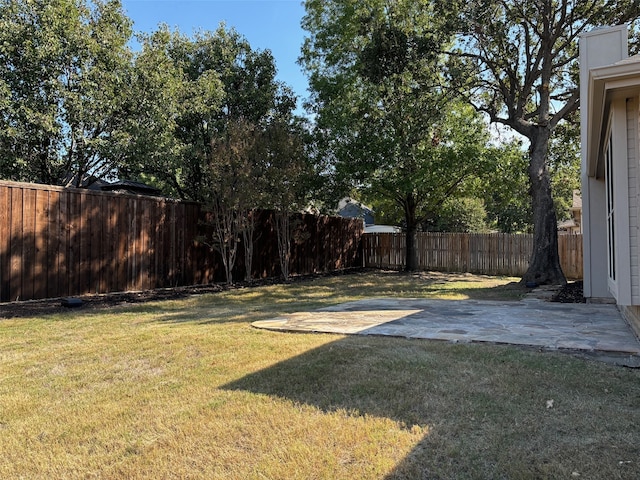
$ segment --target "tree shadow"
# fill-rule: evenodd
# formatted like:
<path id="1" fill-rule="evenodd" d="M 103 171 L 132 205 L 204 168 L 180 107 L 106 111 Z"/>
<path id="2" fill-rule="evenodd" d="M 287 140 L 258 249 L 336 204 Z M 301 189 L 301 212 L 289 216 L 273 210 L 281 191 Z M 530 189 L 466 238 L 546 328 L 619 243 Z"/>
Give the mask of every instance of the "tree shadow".
<path id="1" fill-rule="evenodd" d="M 421 355 L 422 346 L 414 341 L 403 339 L 363 339 L 348 337 L 311 350 L 222 386 L 225 390 L 244 391 L 273 396 L 316 407 L 326 413 L 345 411 L 356 416 L 371 416 L 392 419 L 407 429 L 414 425 L 427 426 L 433 419 L 428 404 L 414 401 L 424 397 L 424 379 L 420 382 L 412 382 L 409 377 L 402 375 L 390 379 L 388 375 L 390 364 L 400 372 L 405 365 L 408 371 L 422 370 L 427 378 L 431 375 L 428 356 Z"/>
<path id="2" fill-rule="evenodd" d="M 457 289 L 455 293 L 468 297 L 469 299 L 480 300 L 509 301 L 519 301 L 530 289 L 520 285 L 516 282 L 512 282 L 504 285 L 499 285 L 491 287 L 473 288 L 467 288 Z M 435 296 L 444 295 L 451 292 L 451 290 L 446 288 L 432 290 Z M 472 280 L 464 280 L 468 282 Z"/>
<path id="3" fill-rule="evenodd" d="M 385 477 L 386 479 L 455 478 L 445 472 L 462 472 L 468 467 L 460 458 L 464 456 L 464 437 L 472 427 L 472 417 L 485 418 L 490 417 L 500 418 L 504 412 L 489 390 L 491 379 L 476 387 L 461 387 L 468 380 L 467 363 L 477 361 L 472 350 L 469 358 L 462 360 L 459 350 L 479 348 L 466 345 L 446 345 L 417 340 L 385 337 L 348 337 L 327 344 L 248 375 L 220 387 L 227 390 L 248 392 L 275 397 L 303 405 L 311 406 L 329 414 L 337 412 L 352 416 L 384 418 L 397 422 L 398 428 L 409 431 L 417 427 L 426 433 L 407 456 L 401 459 Z M 471 397 L 458 395 L 461 390 L 471 393 Z M 442 364 L 450 360 L 450 368 Z"/>
<path id="4" fill-rule="evenodd" d="M 596 407 L 575 405 L 583 413 L 545 407 L 545 401 L 550 398 L 563 399 L 570 406 L 573 396 L 588 398 L 598 386 L 582 382 L 583 365 L 571 357 L 553 355 L 542 358 L 534 352 L 523 351 L 513 347 L 481 345 L 455 345 L 400 338 L 355 336 L 339 339 L 249 374 L 219 388 L 275 397 L 294 404 L 314 407 L 327 414 L 337 413 L 353 416 L 384 418 L 397 422 L 399 428 L 411 431 L 416 425 L 426 433 L 402 459 L 386 474 L 385 479 L 495 478 L 555 478 L 594 455 L 606 439 L 625 434 L 629 425 L 622 421 L 611 434 L 607 425 L 598 426 L 598 440 L 586 448 L 579 438 L 594 435 L 592 422 L 576 422 L 576 415 L 594 414 Z M 558 455 L 555 438 L 570 453 Z M 633 445 L 620 442 L 620 448 L 629 453 Z M 616 406 L 597 406 L 614 414 Z"/>

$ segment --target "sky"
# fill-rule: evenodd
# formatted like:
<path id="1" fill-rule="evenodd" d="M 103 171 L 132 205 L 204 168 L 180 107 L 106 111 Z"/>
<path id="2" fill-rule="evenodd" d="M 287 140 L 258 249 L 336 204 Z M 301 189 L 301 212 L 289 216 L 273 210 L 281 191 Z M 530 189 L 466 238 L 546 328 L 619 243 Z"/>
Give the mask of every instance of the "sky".
<path id="1" fill-rule="evenodd" d="M 305 10 L 301 0 L 121 0 L 125 13 L 134 23 L 133 28 L 135 32 L 153 32 L 161 22 L 172 28 L 177 28 L 182 34 L 191 35 L 199 30 L 215 31 L 221 22 L 225 22 L 228 28 L 233 27 L 248 40 L 252 48 L 258 50 L 270 49 L 276 62 L 278 80 L 282 81 L 292 88 L 300 100 L 307 97 L 308 82 L 300 67 L 296 63 L 305 34 L 300 25 Z"/>

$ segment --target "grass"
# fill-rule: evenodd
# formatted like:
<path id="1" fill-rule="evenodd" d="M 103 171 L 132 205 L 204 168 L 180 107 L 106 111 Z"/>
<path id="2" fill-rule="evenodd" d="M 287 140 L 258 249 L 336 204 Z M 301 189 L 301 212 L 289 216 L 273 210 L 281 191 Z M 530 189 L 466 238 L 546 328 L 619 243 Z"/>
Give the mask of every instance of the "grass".
<path id="1" fill-rule="evenodd" d="M 250 328 L 251 321 L 367 297 L 394 295 L 412 297 L 517 299 L 522 291 L 507 285 L 512 279 L 469 276 L 370 273 L 317 279 L 313 281 L 231 291 L 185 299 L 90 311 L 77 310 L 42 317 L 0 320 L 0 479 L 88 478 L 127 479 L 159 478 L 282 479 L 547 478 L 640 478 L 640 372 L 557 354 L 500 346 L 450 344 L 406 339 L 277 333 Z"/>

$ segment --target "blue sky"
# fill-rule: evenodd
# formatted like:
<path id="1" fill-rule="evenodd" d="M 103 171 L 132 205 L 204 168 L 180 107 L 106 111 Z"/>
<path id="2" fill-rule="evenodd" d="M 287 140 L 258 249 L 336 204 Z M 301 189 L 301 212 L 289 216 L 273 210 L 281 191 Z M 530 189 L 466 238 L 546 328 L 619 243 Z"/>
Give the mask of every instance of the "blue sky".
<path id="1" fill-rule="evenodd" d="M 278 79 L 290 86 L 301 99 L 307 96 L 308 81 L 296 63 L 304 37 L 304 33 L 299 24 L 305 12 L 301 0 L 122 0 L 123 7 L 127 15 L 134 23 L 134 32 L 150 32 L 155 30 L 160 23 L 165 23 L 172 28 L 176 27 L 184 34 L 190 35 L 199 29 L 214 31 L 223 20 L 228 27 L 233 27 L 248 40 L 253 48 L 261 50 L 269 49 L 274 56 L 278 73 Z"/>

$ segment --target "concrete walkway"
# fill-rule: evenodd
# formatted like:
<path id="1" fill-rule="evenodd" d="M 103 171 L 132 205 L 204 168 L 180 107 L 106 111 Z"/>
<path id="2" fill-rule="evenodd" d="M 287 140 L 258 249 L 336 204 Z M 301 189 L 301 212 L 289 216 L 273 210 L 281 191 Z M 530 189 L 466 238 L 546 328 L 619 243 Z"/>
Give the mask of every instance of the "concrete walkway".
<path id="1" fill-rule="evenodd" d="M 313 332 L 366 335 L 379 335 L 458 342 L 484 342 L 532 346 L 546 349 L 579 351 L 629 357 L 625 364 L 632 366 L 640 365 L 640 343 L 615 306 L 611 305 L 552 303 L 537 299 L 527 299 L 516 302 L 481 301 L 475 300 L 445 300 L 386 298 L 377 298 L 346 303 L 309 312 L 294 313 L 269 320 L 253 322 L 254 327 L 280 331 Z"/>

